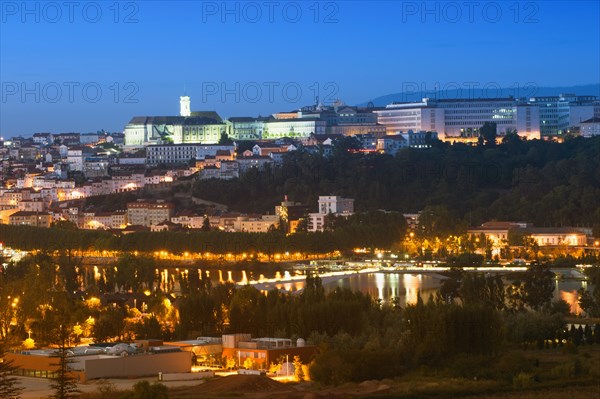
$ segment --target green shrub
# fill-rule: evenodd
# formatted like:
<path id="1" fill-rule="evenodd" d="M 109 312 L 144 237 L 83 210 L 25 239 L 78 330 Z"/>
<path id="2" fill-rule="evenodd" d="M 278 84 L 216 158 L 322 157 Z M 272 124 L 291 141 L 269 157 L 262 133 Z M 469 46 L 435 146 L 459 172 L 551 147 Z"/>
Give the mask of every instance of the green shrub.
<path id="1" fill-rule="evenodd" d="M 494 367 L 498 377 L 509 380 L 519 374 L 533 371 L 533 362 L 521 354 L 510 352 L 512 353 L 507 353 L 501 356 Z"/>
<path id="2" fill-rule="evenodd" d="M 493 377 L 493 370 L 489 369 L 492 362 L 492 358 L 485 356 L 480 356 L 458 355 L 450 365 L 449 372 L 452 376 L 472 379 L 473 378 L 488 378 Z"/>
<path id="3" fill-rule="evenodd" d="M 314 381 L 328 385 L 338 385 L 350 380 L 351 372 L 351 367 L 336 350 L 329 350 L 318 355 L 309 368 L 310 379 Z"/>
<path id="4" fill-rule="evenodd" d="M 147 380 L 136 382 L 133 387 L 133 392 L 130 396 L 130 399 L 168 399 L 168 391 L 166 386 L 160 383 L 156 383 L 150 384 Z"/>
<path id="5" fill-rule="evenodd" d="M 561 378 L 570 378 L 575 376 L 575 369 L 574 365 L 571 361 L 570 363 L 561 364 L 556 366 L 551 369 L 551 373 L 552 377 L 560 379 Z"/>
<path id="6" fill-rule="evenodd" d="M 513 379 L 513 387 L 518 388 L 526 388 L 531 387 L 534 383 L 535 380 L 533 374 L 526 373 L 522 372 L 521 372 L 514 376 Z"/>
<path id="7" fill-rule="evenodd" d="M 563 349 L 563 353 L 570 354 L 576 354 L 578 353 L 578 349 L 576 345 L 575 344 L 571 342 L 567 342 L 564 346 Z"/>

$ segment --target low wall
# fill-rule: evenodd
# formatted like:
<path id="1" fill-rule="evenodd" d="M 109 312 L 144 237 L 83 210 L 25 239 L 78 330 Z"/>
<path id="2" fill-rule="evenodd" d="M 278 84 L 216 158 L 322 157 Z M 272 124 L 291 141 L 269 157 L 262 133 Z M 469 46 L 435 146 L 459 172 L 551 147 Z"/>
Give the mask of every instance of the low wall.
<path id="1" fill-rule="evenodd" d="M 183 373 L 162 373 L 162 375 L 159 375 L 159 381 L 180 381 L 197 380 L 214 377 L 214 371 L 203 371 L 205 372 Z"/>

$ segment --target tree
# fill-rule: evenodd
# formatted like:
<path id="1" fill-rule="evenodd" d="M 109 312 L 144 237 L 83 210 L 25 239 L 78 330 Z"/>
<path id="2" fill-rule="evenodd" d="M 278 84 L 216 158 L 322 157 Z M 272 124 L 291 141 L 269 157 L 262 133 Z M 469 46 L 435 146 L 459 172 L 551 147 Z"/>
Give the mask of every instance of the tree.
<path id="1" fill-rule="evenodd" d="M 161 338 L 163 334 L 162 328 L 156 316 L 152 315 L 150 317 L 146 317 L 141 321 L 135 324 L 134 329 L 136 339 L 152 339 Z"/>
<path id="2" fill-rule="evenodd" d="M 221 133 L 218 144 L 221 145 L 233 145 L 233 141 L 227 134 L 227 133 L 222 132 L 224 133 Z"/>
<path id="3" fill-rule="evenodd" d="M 505 305 L 505 293 L 502 280 L 500 276 L 485 276 L 479 273 L 468 273 L 463 276 L 459 292 L 461 299 L 465 305 L 484 305 L 492 307 L 499 310 L 503 309 Z"/>
<path id="4" fill-rule="evenodd" d="M 519 145 L 523 141 L 515 129 L 512 130 L 508 131 L 502 139 L 502 144 L 506 145 L 510 148 L 512 149 Z"/>
<path id="5" fill-rule="evenodd" d="M 122 308 L 114 308 L 110 307 L 109 309 L 102 313 L 100 317 L 95 322 L 93 329 L 93 335 L 96 339 L 96 340 L 101 342 L 110 339 L 121 338 L 124 332 L 125 324 L 124 320 L 126 316 L 125 310 Z"/>
<path id="6" fill-rule="evenodd" d="M 436 293 L 436 301 L 441 302 L 452 303 L 454 299 L 459 297 L 459 291 L 461 287 L 461 279 L 463 275 L 462 270 L 457 268 L 452 268 L 446 275 L 446 279 L 442 280 L 440 287 Z"/>
<path id="7" fill-rule="evenodd" d="M 539 310 L 544 306 L 549 304 L 553 296 L 554 288 L 554 283 L 553 281 L 554 275 L 546 265 L 534 264 L 528 268 L 523 277 L 526 304 L 535 310 Z"/>
<path id="8" fill-rule="evenodd" d="M 506 288 L 507 309 L 513 312 L 521 312 L 525 311 L 526 299 L 526 295 L 524 285 L 521 281 L 517 280 L 512 282 L 513 283 Z"/>
<path id="9" fill-rule="evenodd" d="M 295 380 L 299 382 L 304 381 L 305 378 L 303 370 L 303 365 L 299 356 L 294 356 L 293 361 L 294 370 L 294 374 Z"/>
<path id="10" fill-rule="evenodd" d="M 449 211 L 445 206 L 427 206 L 421 213 L 419 217 L 419 223 L 416 230 L 418 238 L 432 239 L 446 237 L 453 234 L 457 234 L 464 229 L 463 228 L 462 223 L 453 212 Z"/>
<path id="11" fill-rule="evenodd" d="M 247 357 L 244 361 L 243 363 L 243 367 L 246 369 L 250 370 L 254 369 L 255 365 L 254 361 L 251 357 Z"/>
<path id="12" fill-rule="evenodd" d="M 325 299 L 325 294 L 324 289 L 322 285 L 322 281 L 318 274 L 309 272 L 306 276 L 305 287 L 301 295 L 301 299 L 309 303 L 319 302 Z"/>
<path id="13" fill-rule="evenodd" d="M 4 281 L 1 271 L 0 273 L 0 339 L 5 340 L 9 333 L 13 319 L 16 313 L 17 299 L 13 296 L 18 292 L 17 287 Z"/>
<path id="14" fill-rule="evenodd" d="M 296 233 L 305 232 L 309 231 L 308 230 L 308 217 L 305 216 L 305 217 L 300 218 L 296 227 Z"/>
<path id="15" fill-rule="evenodd" d="M 554 301 L 549 305 L 549 310 L 551 314 L 557 313 L 562 315 L 565 316 L 569 316 L 571 312 L 571 307 L 569 303 L 562 299 L 558 299 L 560 300 Z"/>
<path id="16" fill-rule="evenodd" d="M 479 135 L 479 144 L 485 144 L 485 146 L 492 147 L 496 145 L 497 129 L 496 123 L 492 122 L 485 122 L 483 126 L 480 128 Z"/>
<path id="17" fill-rule="evenodd" d="M 211 227 L 209 218 L 206 215 L 203 220 L 202 226 L 201 227 L 201 231 L 202 231 L 206 232 L 211 230 Z"/>
<path id="18" fill-rule="evenodd" d="M 349 151 L 353 151 L 358 150 L 362 148 L 360 141 L 356 137 L 352 136 L 346 136 L 337 139 L 333 142 L 333 146 L 334 152 L 338 155 L 346 155 Z"/>
<path id="19" fill-rule="evenodd" d="M 67 341 L 69 332 L 66 326 L 63 323 L 58 329 L 59 344 L 57 352 L 57 363 L 53 364 L 57 366 L 56 375 L 52 380 L 51 387 L 55 393 L 49 397 L 52 399 L 62 399 L 75 398 L 79 396 L 80 392 L 77 386 L 76 379 L 71 373 L 72 369 L 71 366 L 72 360 L 69 356 L 69 348 L 67 345 Z"/>
<path id="20" fill-rule="evenodd" d="M 581 288 L 578 292 L 579 296 L 579 304 L 589 317 L 600 317 L 600 267 L 596 266 L 587 269 L 585 272 L 588 278 L 590 285 L 594 286 L 593 290 Z"/>
<path id="21" fill-rule="evenodd" d="M 323 229 L 326 231 L 331 231 L 335 230 L 337 222 L 338 217 L 331 213 L 328 213 L 324 218 Z"/>
<path id="22" fill-rule="evenodd" d="M 225 367 L 227 370 L 231 370 L 235 368 L 237 363 L 236 358 L 231 356 L 229 356 L 224 359 Z"/>
<path id="23" fill-rule="evenodd" d="M 77 225 L 73 222 L 68 220 L 58 220 L 58 221 L 51 223 L 51 227 L 59 229 L 62 229 L 70 231 L 77 231 L 78 229 Z"/>
<path id="24" fill-rule="evenodd" d="M 16 399 L 20 397 L 20 395 L 24 388 L 20 386 L 19 380 L 12 375 L 17 368 L 13 364 L 12 360 L 7 360 L 5 357 L 5 353 L 3 347 L 0 347 L 0 398 L 5 399 Z"/>

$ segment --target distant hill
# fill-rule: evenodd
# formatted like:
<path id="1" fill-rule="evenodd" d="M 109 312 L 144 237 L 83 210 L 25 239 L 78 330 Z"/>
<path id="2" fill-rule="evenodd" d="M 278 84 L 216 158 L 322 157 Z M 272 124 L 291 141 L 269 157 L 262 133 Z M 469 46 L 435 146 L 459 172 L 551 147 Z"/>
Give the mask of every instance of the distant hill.
<path id="1" fill-rule="evenodd" d="M 394 102 L 406 102 L 419 101 L 425 97 L 442 99 L 459 98 L 469 99 L 470 98 L 483 98 L 506 97 L 510 96 L 517 97 L 547 96 L 558 95 L 562 93 L 573 93 L 579 95 L 595 95 L 600 97 L 600 84 L 593 84 L 564 87 L 538 87 L 533 84 L 529 86 L 499 89 L 492 86 L 487 90 L 479 88 L 470 88 L 466 86 L 462 89 L 451 88 L 449 84 L 447 89 L 442 88 L 437 89 L 432 85 L 423 85 L 422 89 L 415 84 L 414 90 L 407 87 L 405 92 L 390 94 L 378 97 L 359 105 L 364 106 L 371 102 L 376 106 L 384 106 Z"/>

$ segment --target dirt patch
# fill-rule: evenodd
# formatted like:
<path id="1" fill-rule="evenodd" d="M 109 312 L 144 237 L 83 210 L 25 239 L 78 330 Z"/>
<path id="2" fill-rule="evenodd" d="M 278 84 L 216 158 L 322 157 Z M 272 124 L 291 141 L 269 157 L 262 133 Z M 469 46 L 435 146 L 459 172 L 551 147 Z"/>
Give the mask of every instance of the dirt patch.
<path id="1" fill-rule="evenodd" d="M 217 378 L 200 385 L 195 388 L 199 393 L 244 393 L 267 392 L 273 392 L 289 390 L 285 385 L 270 378 L 264 376 L 252 375 L 232 375 L 229 376 Z"/>
<path id="2" fill-rule="evenodd" d="M 566 398 L 573 399 L 587 399 L 600 397 L 600 386 L 575 387 L 565 388 L 545 389 L 537 391 L 525 392 L 516 392 L 484 395 L 470 396 L 464 399 L 562 399 Z"/>

